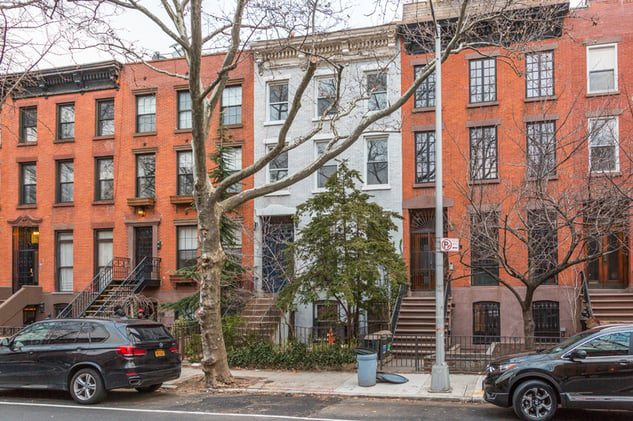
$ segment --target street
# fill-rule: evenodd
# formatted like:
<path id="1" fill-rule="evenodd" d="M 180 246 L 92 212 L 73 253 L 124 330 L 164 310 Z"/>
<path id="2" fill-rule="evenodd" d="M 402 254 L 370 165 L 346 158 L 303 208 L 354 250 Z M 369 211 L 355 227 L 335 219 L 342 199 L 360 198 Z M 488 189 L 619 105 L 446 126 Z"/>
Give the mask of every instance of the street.
<path id="1" fill-rule="evenodd" d="M 333 397 L 213 393 L 207 394 L 183 394 L 173 390 L 163 390 L 151 395 L 144 395 L 131 391 L 123 390 L 110 392 L 107 399 L 101 405 L 89 406 L 77 405 L 63 392 L 1 390 L 0 395 L 0 412 L 2 420 L 20 421 L 63 420 L 73 419 L 99 421 L 177 420 L 181 421 L 206 420 L 367 420 L 458 420 L 462 421 L 505 420 L 517 419 L 510 408 L 499 408 L 488 404 L 476 403 L 466 404 L 462 403 L 391 399 L 368 399 Z M 623 421 L 631 419 L 631 412 L 619 412 L 560 410 L 554 420 L 580 421 L 597 420 Z"/>

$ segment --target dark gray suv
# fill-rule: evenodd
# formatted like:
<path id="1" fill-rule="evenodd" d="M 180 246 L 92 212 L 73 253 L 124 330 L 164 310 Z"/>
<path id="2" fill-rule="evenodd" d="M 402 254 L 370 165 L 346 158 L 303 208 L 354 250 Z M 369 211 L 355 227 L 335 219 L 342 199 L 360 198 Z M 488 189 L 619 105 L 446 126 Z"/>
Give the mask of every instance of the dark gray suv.
<path id="1" fill-rule="evenodd" d="M 0 343 L 0 388 L 52 389 L 69 391 L 74 400 L 82 404 L 92 404 L 101 401 L 109 390 L 119 388 L 135 388 L 140 392 L 154 392 L 166 381 L 180 377 L 181 363 L 175 339 L 162 324 L 142 319 L 59 319 L 37 322 L 27 327 L 12 337 L 3 339 Z"/>

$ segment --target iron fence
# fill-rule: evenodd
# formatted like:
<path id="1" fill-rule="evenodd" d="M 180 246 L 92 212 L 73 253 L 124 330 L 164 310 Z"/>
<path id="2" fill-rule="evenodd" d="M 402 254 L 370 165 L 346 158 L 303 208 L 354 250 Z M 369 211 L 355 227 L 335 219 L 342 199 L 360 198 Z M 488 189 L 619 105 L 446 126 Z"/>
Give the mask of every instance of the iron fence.
<path id="1" fill-rule="evenodd" d="M 0 337 L 8 337 L 12 336 L 16 333 L 23 329 L 23 327 L 9 326 L 0 326 Z"/>

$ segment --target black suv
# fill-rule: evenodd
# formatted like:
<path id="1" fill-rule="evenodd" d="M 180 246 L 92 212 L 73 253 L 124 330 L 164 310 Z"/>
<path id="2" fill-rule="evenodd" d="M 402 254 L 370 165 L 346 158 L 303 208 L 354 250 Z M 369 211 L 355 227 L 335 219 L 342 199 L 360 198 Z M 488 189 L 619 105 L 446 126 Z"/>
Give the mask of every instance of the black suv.
<path id="1" fill-rule="evenodd" d="M 524 420 L 534 420 L 544 421 L 552 419 L 559 404 L 566 408 L 603 409 L 633 409 L 633 324 L 602 326 L 578 334 L 551 348 L 535 352 L 507 356 L 488 365 L 483 385 L 485 401 L 504 407 L 512 406 L 518 417 Z"/>
<path id="2" fill-rule="evenodd" d="M 0 343 L 0 388 L 21 388 L 67 390 L 76 401 L 83 404 L 97 403 L 105 397 L 107 390 L 119 388 L 135 388 L 140 392 L 154 392 L 165 382 L 180 377 L 181 363 L 175 340 L 162 324 L 146 320 L 134 319 L 58 319 L 38 322 L 27 327 L 9 339 L 5 338 Z"/>

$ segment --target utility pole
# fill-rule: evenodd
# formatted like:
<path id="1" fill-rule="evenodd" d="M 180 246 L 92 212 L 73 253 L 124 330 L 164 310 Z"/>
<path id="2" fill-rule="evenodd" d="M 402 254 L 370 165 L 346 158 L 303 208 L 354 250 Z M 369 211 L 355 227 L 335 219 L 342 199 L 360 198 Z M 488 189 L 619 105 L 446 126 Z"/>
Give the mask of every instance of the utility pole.
<path id="1" fill-rule="evenodd" d="M 435 290 L 436 328 L 436 356 L 435 363 L 432 368 L 432 374 L 430 392 L 446 392 L 450 391 L 449 371 L 445 361 L 445 345 L 444 341 L 445 335 L 444 304 L 444 258 L 440 243 L 444 235 L 443 224 L 443 180 L 442 157 L 442 110 L 441 57 L 442 53 L 440 25 L 435 18 L 432 2 L 430 4 L 436 29 L 435 40 L 435 121 L 435 152 L 436 157 L 435 176 L 435 278 L 436 286 Z"/>

